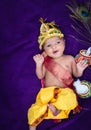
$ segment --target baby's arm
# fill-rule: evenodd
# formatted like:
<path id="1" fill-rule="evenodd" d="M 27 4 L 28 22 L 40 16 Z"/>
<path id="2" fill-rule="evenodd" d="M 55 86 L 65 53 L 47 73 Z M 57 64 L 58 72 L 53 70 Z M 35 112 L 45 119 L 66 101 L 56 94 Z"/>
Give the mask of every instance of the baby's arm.
<path id="1" fill-rule="evenodd" d="M 84 71 L 88 66 L 88 64 L 84 61 L 86 60 L 81 60 L 76 64 L 74 57 L 72 61 L 72 66 L 73 74 L 75 77 L 79 77 L 82 76 L 82 75 Z"/>
<path id="2" fill-rule="evenodd" d="M 40 54 L 38 54 L 33 57 L 33 58 L 36 64 L 36 74 L 39 79 L 42 79 L 44 77 L 45 71 L 44 66 L 43 68 L 44 57 Z"/>
<path id="3" fill-rule="evenodd" d="M 77 69 L 78 71 L 79 77 L 82 76 L 82 75 L 84 71 L 89 65 L 88 66 L 87 62 L 84 61 L 86 60 L 81 60 L 75 65 L 77 65 Z"/>

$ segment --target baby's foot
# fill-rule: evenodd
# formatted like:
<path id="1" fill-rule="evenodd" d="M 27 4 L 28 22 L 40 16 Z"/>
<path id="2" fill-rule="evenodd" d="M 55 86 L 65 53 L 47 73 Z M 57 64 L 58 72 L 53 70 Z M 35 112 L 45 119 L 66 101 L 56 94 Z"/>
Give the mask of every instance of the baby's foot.
<path id="1" fill-rule="evenodd" d="M 59 110 L 54 106 L 52 104 L 48 104 L 49 109 L 51 110 L 53 115 L 56 116 L 60 113 L 61 110 Z"/>

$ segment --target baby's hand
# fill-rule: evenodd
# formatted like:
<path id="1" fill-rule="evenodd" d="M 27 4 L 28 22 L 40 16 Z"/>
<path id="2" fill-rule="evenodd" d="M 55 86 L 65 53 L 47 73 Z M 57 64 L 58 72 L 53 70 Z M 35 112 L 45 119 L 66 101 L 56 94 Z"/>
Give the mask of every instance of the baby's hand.
<path id="1" fill-rule="evenodd" d="M 33 58 L 37 65 L 42 65 L 44 61 L 44 57 L 40 54 L 38 54 L 33 57 Z"/>
<path id="2" fill-rule="evenodd" d="M 80 73 L 84 73 L 83 72 L 89 65 L 88 66 L 87 62 L 84 61 L 86 60 L 80 60 L 77 64 L 77 68 Z"/>

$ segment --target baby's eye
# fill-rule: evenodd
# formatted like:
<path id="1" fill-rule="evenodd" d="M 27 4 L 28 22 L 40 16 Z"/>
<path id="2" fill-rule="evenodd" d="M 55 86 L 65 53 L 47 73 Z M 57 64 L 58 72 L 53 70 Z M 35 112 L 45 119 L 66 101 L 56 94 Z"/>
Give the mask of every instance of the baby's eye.
<path id="1" fill-rule="evenodd" d="M 56 44 L 60 44 L 60 41 L 59 41 L 57 42 L 56 43 Z"/>
<path id="2" fill-rule="evenodd" d="M 50 47 L 52 45 L 48 44 L 47 47 Z"/>

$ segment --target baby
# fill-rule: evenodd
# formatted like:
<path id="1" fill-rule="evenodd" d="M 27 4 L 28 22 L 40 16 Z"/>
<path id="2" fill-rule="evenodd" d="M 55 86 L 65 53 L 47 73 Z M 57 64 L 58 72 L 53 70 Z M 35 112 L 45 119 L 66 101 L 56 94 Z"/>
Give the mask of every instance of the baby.
<path id="1" fill-rule="evenodd" d="M 72 75 L 76 76 L 74 77 L 79 77 L 81 76 L 88 65 L 84 60 L 79 61 L 76 65 L 76 63 L 74 58 L 70 55 L 66 55 L 64 54 L 65 44 L 64 34 L 61 31 L 55 24 L 54 22 L 50 22 L 50 23 L 43 21 L 43 19 L 41 19 L 40 36 L 38 37 L 38 41 L 40 45 L 40 49 L 43 49 L 43 52 L 44 53 L 35 55 L 33 58 L 36 64 L 36 73 L 39 79 L 44 79 L 45 84 L 44 88 L 41 88 L 37 96 L 36 101 L 29 109 L 28 112 L 28 118 L 29 130 L 36 130 L 37 125 L 43 120 L 46 119 L 64 119 L 69 117 L 69 115 L 70 111 L 75 109 L 78 105 L 78 101 L 77 100 L 76 95 L 72 89 L 71 88 L 73 81 Z"/>

